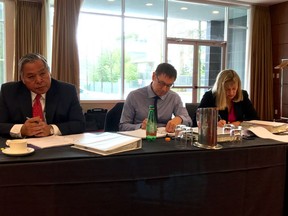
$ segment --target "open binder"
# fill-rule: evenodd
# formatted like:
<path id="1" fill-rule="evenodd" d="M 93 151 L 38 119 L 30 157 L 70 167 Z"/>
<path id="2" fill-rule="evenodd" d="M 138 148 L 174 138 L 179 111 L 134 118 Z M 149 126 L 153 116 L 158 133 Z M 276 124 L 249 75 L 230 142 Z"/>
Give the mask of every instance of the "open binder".
<path id="1" fill-rule="evenodd" d="M 128 136 L 116 133 L 106 132 L 99 134 L 92 134 L 86 133 L 81 137 L 77 140 L 74 141 L 74 145 L 71 147 L 103 155 L 109 155 L 122 152 L 129 151 L 141 148 L 142 146 L 142 139 L 140 138 Z"/>

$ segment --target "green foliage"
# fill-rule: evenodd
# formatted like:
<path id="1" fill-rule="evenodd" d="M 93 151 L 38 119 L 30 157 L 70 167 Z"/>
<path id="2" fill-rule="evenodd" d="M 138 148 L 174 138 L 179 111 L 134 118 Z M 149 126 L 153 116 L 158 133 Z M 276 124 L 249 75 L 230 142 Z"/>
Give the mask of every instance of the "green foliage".
<path id="1" fill-rule="evenodd" d="M 118 51 L 113 52 L 107 51 L 103 51 L 101 56 L 99 57 L 97 66 L 95 63 L 93 66 L 93 70 L 90 71 L 90 77 L 92 81 L 109 82 L 116 82 L 120 77 L 120 72 L 121 68 L 120 61 L 120 52 Z"/>
<path id="2" fill-rule="evenodd" d="M 120 50 L 115 50 L 111 51 L 109 50 L 105 50 L 107 51 L 103 51 L 98 60 L 97 64 L 93 63 L 92 66 L 91 71 L 90 69 L 89 79 L 94 82 L 98 81 L 99 82 L 109 82 L 113 83 L 117 82 L 120 78 L 121 74 L 121 54 Z M 124 65 L 126 77 L 125 75 L 126 80 L 136 80 L 137 78 L 137 70 L 136 65 L 134 65 L 129 57 L 125 57 L 125 67 Z"/>
<path id="3" fill-rule="evenodd" d="M 126 56 L 128 57 L 125 57 L 125 80 L 131 81 L 133 80 L 137 80 L 138 78 L 137 68 L 135 64 L 131 63 L 131 61 L 130 57 Z"/>

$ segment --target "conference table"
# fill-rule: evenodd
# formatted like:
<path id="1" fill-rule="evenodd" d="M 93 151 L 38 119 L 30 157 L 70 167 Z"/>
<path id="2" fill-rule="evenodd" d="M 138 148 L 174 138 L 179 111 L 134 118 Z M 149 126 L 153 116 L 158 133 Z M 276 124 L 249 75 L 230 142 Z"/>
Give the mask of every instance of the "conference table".
<path id="1" fill-rule="evenodd" d="M 285 181 L 287 173 L 286 166 L 287 144 L 272 140 L 255 138 L 236 143 L 231 142 L 221 143 L 224 148 L 217 150 L 210 150 L 198 148 L 190 145 L 188 149 L 178 149 L 173 140 L 166 142 L 163 137 L 151 142 L 144 140 L 141 149 L 105 156 L 100 155 L 66 146 L 41 149 L 36 149 L 33 154 L 25 156 L 7 156 L 0 152 L 0 216 L 15 216 L 22 215 L 36 216 L 73 215 L 81 216 L 92 215 L 161 215 L 230 216 L 282 216 L 286 214 L 287 192 Z M 0 138 L 0 147 L 5 147 L 5 139 Z"/>

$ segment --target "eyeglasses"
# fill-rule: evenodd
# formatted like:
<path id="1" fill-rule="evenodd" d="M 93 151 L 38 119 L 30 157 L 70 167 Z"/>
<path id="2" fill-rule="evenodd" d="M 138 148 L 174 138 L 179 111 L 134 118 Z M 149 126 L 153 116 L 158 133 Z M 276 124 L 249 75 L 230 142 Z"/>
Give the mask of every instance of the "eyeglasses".
<path id="1" fill-rule="evenodd" d="M 162 88 L 165 86 L 168 88 L 170 88 L 174 86 L 174 83 L 170 84 L 166 84 L 164 81 L 160 81 L 158 77 L 159 76 L 156 76 L 158 83 Z"/>

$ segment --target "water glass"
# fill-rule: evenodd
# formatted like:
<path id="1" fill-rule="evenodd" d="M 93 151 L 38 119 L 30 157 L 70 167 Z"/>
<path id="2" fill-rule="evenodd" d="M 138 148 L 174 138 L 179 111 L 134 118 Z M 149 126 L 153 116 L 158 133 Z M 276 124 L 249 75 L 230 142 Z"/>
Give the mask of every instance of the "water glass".
<path id="1" fill-rule="evenodd" d="M 187 125 L 178 124 L 180 125 L 176 125 L 175 132 L 175 142 L 180 140 L 180 139 L 182 135 L 182 131 L 184 131 L 184 130 L 186 126 Z"/>
<path id="2" fill-rule="evenodd" d="M 242 126 L 237 126 L 239 127 L 236 127 L 232 129 L 231 129 L 230 133 L 231 141 L 234 142 L 241 142 L 242 140 L 243 133 Z"/>
<path id="3" fill-rule="evenodd" d="M 187 126 L 183 127 L 182 128 L 181 132 L 180 130 L 176 139 L 176 135 L 175 137 L 175 146 L 180 149 L 186 149 L 190 147 L 191 147 L 193 140 L 193 131 L 191 127 L 185 127 Z"/>
<path id="4" fill-rule="evenodd" d="M 230 134 L 230 131 L 233 129 L 235 129 L 235 125 L 231 124 L 225 124 L 223 127 L 223 133 L 226 134 L 226 133 Z"/>

